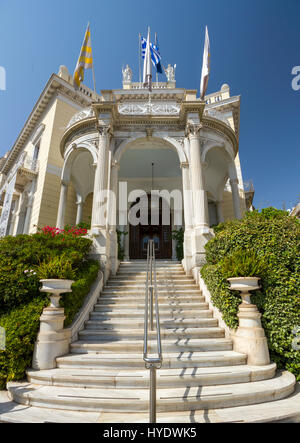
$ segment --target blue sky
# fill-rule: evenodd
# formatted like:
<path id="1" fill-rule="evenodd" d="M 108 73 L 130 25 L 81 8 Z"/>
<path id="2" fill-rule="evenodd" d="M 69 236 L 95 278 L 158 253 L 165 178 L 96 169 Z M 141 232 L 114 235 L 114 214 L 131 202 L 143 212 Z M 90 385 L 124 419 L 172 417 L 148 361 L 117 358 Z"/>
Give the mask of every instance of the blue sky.
<path id="1" fill-rule="evenodd" d="M 254 204 L 259 208 L 271 205 L 280 208 L 294 206 L 300 198 L 300 117 L 300 91 L 294 91 L 291 86 L 293 66 L 300 66 L 300 0 L 155 0 L 144 2 L 140 0 L 87 0 L 83 1 L 71 0 L 0 0 L 0 65 L 6 69 L 7 89 L 0 92 L 0 156 L 10 149 L 48 79 L 64 63 L 73 74 L 87 23 L 90 20 L 97 89 L 121 88 L 121 65 L 127 63 L 133 68 L 134 79 L 138 81 L 138 33 L 146 34 L 148 24 L 152 33 L 157 32 L 164 64 L 177 63 L 176 79 L 178 88 L 199 89 L 205 26 L 208 26 L 211 43 L 211 73 L 208 92 L 218 91 L 224 82 L 230 85 L 232 95 L 241 95 L 241 120 L 240 155 L 244 180 L 252 179 L 256 190 Z M 87 72 L 85 82 L 88 86 L 93 86 L 91 73 Z"/>

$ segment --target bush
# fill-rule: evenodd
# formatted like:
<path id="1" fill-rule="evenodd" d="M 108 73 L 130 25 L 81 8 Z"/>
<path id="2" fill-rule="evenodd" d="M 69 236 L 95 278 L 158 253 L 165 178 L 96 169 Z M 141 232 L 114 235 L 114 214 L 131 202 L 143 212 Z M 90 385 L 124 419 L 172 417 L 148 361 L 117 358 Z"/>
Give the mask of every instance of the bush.
<path id="1" fill-rule="evenodd" d="M 72 262 L 64 255 L 60 257 L 56 257 L 40 264 L 37 269 L 37 274 L 39 279 L 62 279 L 73 280 L 75 277 L 75 270 L 72 266 Z"/>
<path id="2" fill-rule="evenodd" d="M 223 260 L 220 265 L 223 276 L 227 278 L 236 277 L 259 277 L 263 275 L 267 270 L 267 266 L 265 262 L 262 258 L 259 258 L 255 251 L 252 251 L 240 249 L 230 255 Z"/>
<path id="3" fill-rule="evenodd" d="M 287 212 L 277 210 L 273 208 L 267 208 L 260 212 L 256 211 L 249 213 L 241 220 L 236 220 L 221 224 L 215 228 L 215 237 L 206 244 L 207 264 L 202 268 L 201 274 L 211 293 L 213 304 L 222 312 L 224 320 L 229 327 L 236 328 L 238 324 L 237 317 L 238 306 L 241 301 L 240 297 L 235 297 L 235 293 L 229 290 L 229 285 L 226 280 L 227 276 L 224 267 L 228 256 L 241 250 L 252 251 L 267 269 L 260 274 L 262 288 L 254 293 L 251 298 L 262 314 L 262 324 L 265 330 L 272 360 L 276 362 L 279 368 L 284 368 L 294 373 L 300 381 L 300 351 L 293 350 L 292 343 L 295 337 L 293 332 L 294 328 L 300 326 L 300 225 L 299 220 L 289 216 Z"/>
<path id="4" fill-rule="evenodd" d="M 40 284 L 37 272 L 41 260 L 46 263 L 51 260 L 63 266 L 64 261 L 61 257 L 68 257 L 68 267 L 71 266 L 72 274 L 68 276 L 75 280 L 72 286 L 72 293 L 64 294 L 61 301 L 61 306 L 64 306 L 66 315 L 65 326 L 70 325 L 83 303 L 84 299 L 97 275 L 99 267 L 98 261 L 85 259 L 91 247 L 91 240 L 77 235 L 61 233 L 57 235 L 42 232 L 34 235 L 22 235 L 15 237 L 6 237 L 0 240 L 0 326 L 6 330 L 6 349 L 0 352 L 0 389 L 4 388 L 7 381 L 12 380 L 19 380 L 24 378 L 26 368 L 31 367 L 32 355 L 39 327 L 39 318 L 44 307 L 49 305 L 49 299 L 45 294 L 41 294 L 39 290 Z"/>

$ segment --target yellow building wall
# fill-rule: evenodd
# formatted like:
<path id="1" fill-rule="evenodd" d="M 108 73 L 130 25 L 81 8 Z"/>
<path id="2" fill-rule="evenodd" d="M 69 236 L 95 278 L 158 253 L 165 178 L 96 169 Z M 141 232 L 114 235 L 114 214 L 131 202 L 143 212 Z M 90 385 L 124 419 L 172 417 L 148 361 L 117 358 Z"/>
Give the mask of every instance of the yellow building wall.
<path id="1" fill-rule="evenodd" d="M 63 162 L 59 147 L 63 133 L 68 123 L 74 114 L 78 112 L 78 108 L 57 98 L 48 114 L 43 122 L 46 126 L 41 141 L 39 160 L 40 167 L 36 194 L 34 200 L 34 205 L 31 222 L 31 232 L 34 231 L 34 224 L 39 226 L 50 225 L 55 226 L 56 222 L 60 193 L 60 179 Z M 68 190 L 65 217 L 65 224 L 75 224 L 76 218 L 76 194 L 71 184 Z"/>
<path id="2" fill-rule="evenodd" d="M 86 223 L 90 223 L 91 221 L 92 211 L 93 197 L 93 193 L 90 193 L 87 197 L 85 201 L 83 206 L 83 210 L 82 221 Z"/>

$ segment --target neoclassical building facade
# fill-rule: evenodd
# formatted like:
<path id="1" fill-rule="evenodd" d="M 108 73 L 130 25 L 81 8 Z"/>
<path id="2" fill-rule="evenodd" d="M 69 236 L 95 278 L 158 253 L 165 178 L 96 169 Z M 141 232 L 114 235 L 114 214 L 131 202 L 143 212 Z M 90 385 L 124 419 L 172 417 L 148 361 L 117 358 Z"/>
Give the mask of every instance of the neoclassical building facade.
<path id="1" fill-rule="evenodd" d="M 173 230 L 184 229 L 184 267 L 189 274 L 205 261 L 205 244 L 213 234 L 211 227 L 223 221 L 241 217 L 253 199 L 244 187 L 239 157 L 239 136 L 240 96 L 231 97 L 229 86 L 224 84 L 219 92 L 207 95 L 204 102 L 196 97 L 197 91 L 177 88 L 174 78 L 164 83 L 154 83 L 151 94 L 138 83 L 134 83 L 127 71 L 123 71 L 123 89 L 103 90 L 98 95 L 85 86 L 75 89 L 67 67 L 61 66 L 58 74 L 51 76 L 12 148 L 0 160 L 0 236 L 34 233 L 38 227 L 49 225 L 61 228 L 84 221 L 91 224 L 89 234 L 94 240 L 93 254 L 100 259 L 107 276 L 118 268 L 117 231 L 124 232 L 121 238 L 126 259 L 145 259 L 145 246 L 149 238 L 155 238 L 157 257 L 163 259 L 176 259 L 176 243 L 171 234 Z M 131 217 L 140 218 L 142 211 L 146 216 L 146 221 L 132 222 Z M 156 206 L 157 217 L 154 223 L 150 209 Z M 163 207 L 169 212 L 166 222 L 162 220 Z"/>

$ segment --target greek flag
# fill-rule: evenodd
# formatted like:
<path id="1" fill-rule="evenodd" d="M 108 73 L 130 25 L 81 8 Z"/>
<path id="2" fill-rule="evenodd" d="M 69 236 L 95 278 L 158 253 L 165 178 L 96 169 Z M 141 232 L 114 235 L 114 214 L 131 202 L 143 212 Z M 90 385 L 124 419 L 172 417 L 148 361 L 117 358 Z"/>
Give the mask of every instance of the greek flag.
<path id="1" fill-rule="evenodd" d="M 152 63 L 157 70 L 157 72 L 162 73 L 162 69 L 160 64 L 161 58 L 161 57 L 158 46 L 151 43 L 150 42 L 151 59 Z M 147 41 L 144 37 L 141 37 L 142 55 L 143 60 L 145 57 Z"/>

